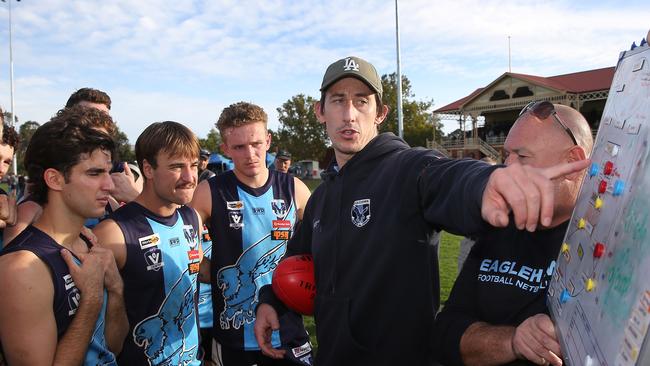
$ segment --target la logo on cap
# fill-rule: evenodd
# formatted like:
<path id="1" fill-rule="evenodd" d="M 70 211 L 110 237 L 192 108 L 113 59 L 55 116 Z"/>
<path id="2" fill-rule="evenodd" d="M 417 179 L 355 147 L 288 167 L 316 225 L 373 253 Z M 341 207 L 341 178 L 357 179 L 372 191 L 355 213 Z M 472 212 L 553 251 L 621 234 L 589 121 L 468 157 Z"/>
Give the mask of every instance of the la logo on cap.
<path id="1" fill-rule="evenodd" d="M 354 59 L 350 58 L 346 58 L 344 68 L 345 71 L 351 71 L 351 70 L 359 72 L 359 66 Z"/>

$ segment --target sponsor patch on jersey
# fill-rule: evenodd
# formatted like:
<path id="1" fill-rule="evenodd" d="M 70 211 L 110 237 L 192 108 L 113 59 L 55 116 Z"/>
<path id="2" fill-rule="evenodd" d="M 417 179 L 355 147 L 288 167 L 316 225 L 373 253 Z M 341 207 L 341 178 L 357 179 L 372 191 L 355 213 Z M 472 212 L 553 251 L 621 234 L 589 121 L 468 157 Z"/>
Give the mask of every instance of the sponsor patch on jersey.
<path id="1" fill-rule="evenodd" d="M 169 246 L 172 247 L 172 248 L 180 245 L 180 239 L 177 237 L 169 239 Z"/>
<path id="2" fill-rule="evenodd" d="M 79 306 L 80 300 L 80 293 L 78 289 L 74 288 L 73 290 L 68 293 L 68 298 L 69 308 L 68 315 L 70 316 L 75 314 Z"/>
<path id="3" fill-rule="evenodd" d="M 62 277 L 64 281 L 65 285 L 65 290 L 69 290 L 71 288 L 75 286 L 75 284 L 70 274 L 67 274 Z"/>
<path id="4" fill-rule="evenodd" d="M 183 227 L 183 231 L 188 244 L 193 250 L 198 244 L 199 239 L 198 234 L 192 225 L 184 225 Z"/>
<path id="5" fill-rule="evenodd" d="M 208 242 L 211 242 L 211 238 L 208 230 L 206 226 L 204 225 L 203 224 L 202 239 L 201 237 L 202 243 Z"/>
<path id="6" fill-rule="evenodd" d="M 198 250 L 189 250 L 191 251 L 187 251 L 188 257 L 189 260 L 194 261 L 192 260 L 197 260 L 200 258 L 200 254 Z"/>
<path id="7" fill-rule="evenodd" d="M 301 346 L 293 348 L 292 347 L 292 352 L 294 356 L 294 357 L 298 358 L 308 353 L 312 350 L 311 346 L 309 342 L 307 342 Z"/>
<path id="8" fill-rule="evenodd" d="M 362 227 L 367 224 L 370 220 L 371 216 L 370 209 L 370 199 L 363 199 L 354 201 L 351 211 L 351 220 L 354 225 L 358 227 Z"/>
<path id="9" fill-rule="evenodd" d="M 244 204 L 243 201 L 228 201 L 227 200 L 226 205 L 227 210 L 241 210 L 244 208 Z"/>
<path id="10" fill-rule="evenodd" d="M 291 229 L 291 221 L 287 220 L 274 220 L 272 221 L 273 229 Z"/>
<path id="11" fill-rule="evenodd" d="M 162 253 L 160 249 L 156 247 L 150 249 L 144 253 L 144 258 L 147 265 L 146 268 L 149 271 L 157 271 L 164 266 L 163 258 L 162 257 Z"/>
<path id="12" fill-rule="evenodd" d="M 271 204 L 272 210 L 276 217 L 283 219 L 285 218 L 288 212 L 288 207 L 286 203 L 283 199 L 273 199 L 272 201 L 271 199 Z"/>
<path id="13" fill-rule="evenodd" d="M 289 230 L 274 230 L 271 232 L 272 236 L 272 240 L 289 240 L 289 239 L 291 235 L 291 231 Z"/>
<path id="14" fill-rule="evenodd" d="M 147 249 L 158 245 L 161 239 L 160 240 L 160 236 L 157 232 L 153 234 L 149 235 L 138 239 L 141 249 Z"/>
<path id="15" fill-rule="evenodd" d="M 195 274 L 199 272 L 200 264 L 200 262 L 197 262 L 193 263 L 188 263 L 188 272 L 191 274 Z"/>
<path id="16" fill-rule="evenodd" d="M 230 227 L 235 229 L 239 229 L 244 226 L 243 219 L 243 215 L 241 212 L 237 211 L 229 211 L 228 213 L 229 221 L 229 225 Z"/>
<path id="17" fill-rule="evenodd" d="M 253 209 L 252 210 L 254 215 L 264 215 L 265 213 L 265 209 L 262 207 L 253 207 Z"/>

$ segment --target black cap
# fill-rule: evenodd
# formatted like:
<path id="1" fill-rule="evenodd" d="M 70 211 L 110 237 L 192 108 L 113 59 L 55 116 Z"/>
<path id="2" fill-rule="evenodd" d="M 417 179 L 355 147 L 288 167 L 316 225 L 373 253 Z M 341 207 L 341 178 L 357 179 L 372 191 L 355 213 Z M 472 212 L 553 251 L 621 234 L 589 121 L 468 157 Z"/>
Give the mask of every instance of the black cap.
<path id="1" fill-rule="evenodd" d="M 276 155 L 276 159 L 289 160 L 292 158 L 291 153 L 290 153 L 286 150 L 279 150 Z"/>
<path id="2" fill-rule="evenodd" d="M 209 150 L 205 149 L 200 149 L 200 158 L 203 158 L 208 159 L 211 154 Z"/>

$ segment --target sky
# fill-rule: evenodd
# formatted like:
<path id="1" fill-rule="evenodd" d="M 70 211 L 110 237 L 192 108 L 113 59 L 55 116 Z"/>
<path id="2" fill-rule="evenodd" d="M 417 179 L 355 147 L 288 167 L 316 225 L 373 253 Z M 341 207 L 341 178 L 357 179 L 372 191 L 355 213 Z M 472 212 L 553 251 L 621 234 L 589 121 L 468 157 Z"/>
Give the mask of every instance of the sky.
<path id="1" fill-rule="evenodd" d="M 82 87 L 94 87 L 105 91 L 112 97 L 112 116 L 133 143 L 146 126 L 155 121 L 173 120 L 186 124 L 201 138 L 207 135 L 224 107 L 239 101 L 248 101 L 262 106 L 269 115 L 269 129 L 278 130 L 277 109 L 294 95 L 303 94 L 318 97 L 323 74 L 330 63 L 350 55 L 362 57 L 374 64 L 380 74 L 396 73 L 395 4 L 393 0 L 264 1 L 114 0 L 109 1 L 13 0 L 12 7 L 15 111 L 20 123 L 30 120 L 44 123 L 62 107 L 71 93 Z M 433 100 L 435 109 L 468 95 L 476 88 L 485 86 L 508 70 L 508 35 L 510 39 L 512 72 L 544 76 L 564 74 L 615 65 L 619 53 L 645 37 L 650 27 L 650 8 L 646 1 L 587 1 L 399 0 L 401 71 L 410 80 L 415 100 Z M 9 14 L 7 2 L 0 2 L 0 106 L 10 111 L 9 42 Z M 449 132 L 457 127 L 451 123 L 444 130 Z"/>

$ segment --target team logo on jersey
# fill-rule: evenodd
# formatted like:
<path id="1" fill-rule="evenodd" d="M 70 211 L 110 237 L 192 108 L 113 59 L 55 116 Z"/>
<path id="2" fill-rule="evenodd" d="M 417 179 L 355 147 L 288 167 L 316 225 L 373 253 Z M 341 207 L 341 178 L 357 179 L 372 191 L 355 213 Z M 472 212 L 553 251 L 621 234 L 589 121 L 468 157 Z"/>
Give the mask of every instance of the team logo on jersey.
<path id="1" fill-rule="evenodd" d="M 245 324 L 252 324 L 255 320 L 255 309 L 258 302 L 258 296 L 259 286 L 270 283 L 272 273 L 280 259 L 286 253 L 286 244 L 282 242 L 273 242 L 268 235 L 251 245 L 242 253 L 234 264 L 222 267 L 216 274 L 217 278 L 216 285 L 221 290 L 224 307 L 219 316 L 219 326 L 223 329 L 238 329 Z"/>
<path id="2" fill-rule="evenodd" d="M 358 227 L 361 227 L 365 225 L 369 222 L 371 217 L 370 208 L 370 199 L 363 199 L 361 200 L 356 200 L 353 204 L 351 211 L 351 219 L 353 224 Z"/>
<path id="3" fill-rule="evenodd" d="M 174 238 L 169 239 L 169 246 L 172 247 L 172 248 L 180 245 L 180 239 L 178 237 L 174 237 Z"/>
<path id="4" fill-rule="evenodd" d="M 186 240 L 188 244 L 192 249 L 196 247 L 198 245 L 198 241 L 199 239 L 198 234 L 192 225 L 184 225 L 183 228 L 184 235 Z"/>
<path id="5" fill-rule="evenodd" d="M 271 206 L 274 214 L 279 218 L 285 218 L 288 212 L 288 207 L 286 203 L 283 199 L 273 199 L 271 202 Z"/>
<path id="6" fill-rule="evenodd" d="M 359 66 L 354 59 L 350 58 L 346 58 L 344 68 L 345 71 L 359 71 Z"/>
<path id="7" fill-rule="evenodd" d="M 80 300 L 80 294 L 79 290 L 75 287 L 68 294 L 68 300 L 69 308 L 68 315 L 70 316 L 75 314 L 79 306 Z"/>
<path id="8" fill-rule="evenodd" d="M 229 221 L 229 225 L 231 228 L 238 229 L 242 228 L 244 226 L 243 219 L 243 215 L 241 212 L 237 211 L 229 211 L 228 213 Z"/>
<path id="9" fill-rule="evenodd" d="M 169 291 L 156 313 L 144 319 L 136 324 L 132 332 L 133 341 L 137 346 L 141 347 L 149 365 L 190 365 L 196 361 L 198 347 L 194 340 L 198 339 L 195 310 L 195 287 L 194 283 L 196 276 L 189 277 L 185 270 Z"/>
<path id="10" fill-rule="evenodd" d="M 147 249 L 158 245 L 160 241 L 161 241 L 160 236 L 157 232 L 153 234 L 149 235 L 138 239 L 141 249 Z"/>
<path id="11" fill-rule="evenodd" d="M 265 213 L 265 209 L 262 207 L 254 207 L 252 210 L 254 215 L 264 215 Z"/>
<path id="12" fill-rule="evenodd" d="M 164 266 L 163 258 L 162 257 L 162 253 L 160 249 L 156 247 L 150 249 L 144 253 L 144 258 L 147 265 L 146 269 L 149 271 L 157 271 Z"/>
<path id="13" fill-rule="evenodd" d="M 226 205 L 227 210 L 241 210 L 244 208 L 244 204 L 243 201 L 228 201 L 227 200 Z"/>

